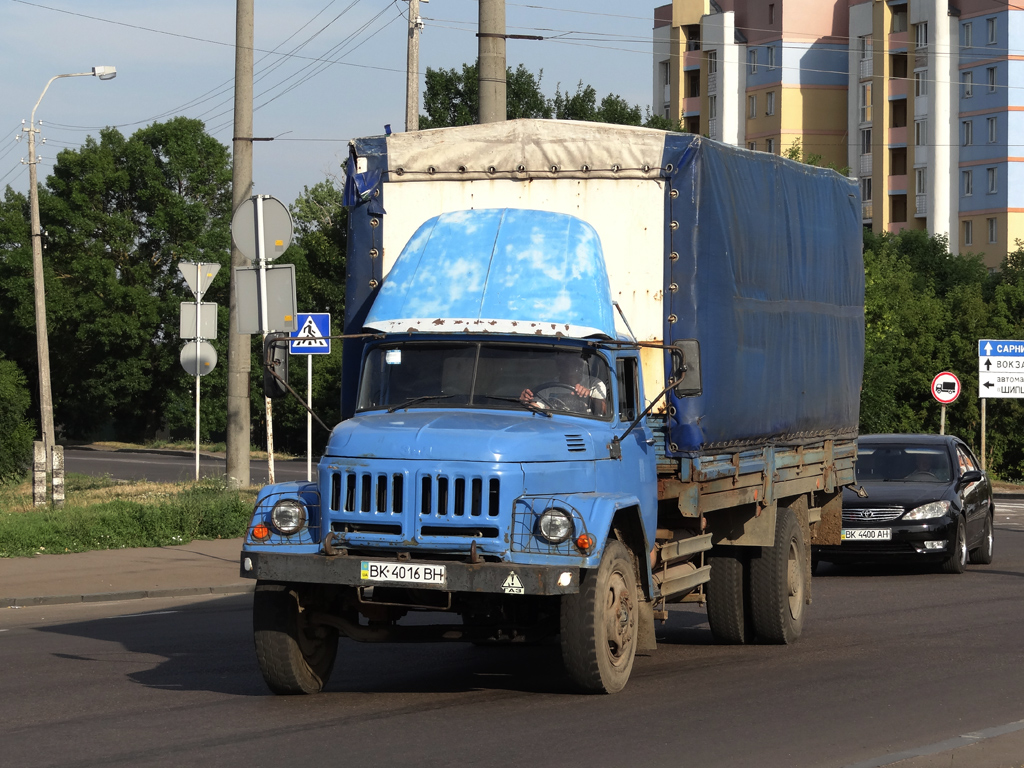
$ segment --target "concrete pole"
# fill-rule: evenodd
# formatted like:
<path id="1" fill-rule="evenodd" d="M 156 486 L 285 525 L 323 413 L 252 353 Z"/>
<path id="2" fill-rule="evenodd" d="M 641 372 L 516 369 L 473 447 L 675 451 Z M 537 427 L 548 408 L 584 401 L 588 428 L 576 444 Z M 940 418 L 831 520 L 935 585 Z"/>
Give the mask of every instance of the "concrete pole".
<path id="1" fill-rule="evenodd" d="M 234 268 L 247 266 L 247 260 L 232 242 L 231 255 L 230 296 L 226 432 L 226 473 L 228 486 L 234 488 L 250 486 L 250 415 L 249 378 L 251 363 L 251 336 L 238 334 L 238 310 Z M 250 199 L 252 188 L 253 83 L 254 0 L 236 0 L 236 37 L 233 148 L 232 205 L 233 211 Z"/>
<path id="2" fill-rule="evenodd" d="M 409 4 L 408 44 L 407 49 L 407 85 L 405 131 L 417 131 L 419 127 L 418 111 L 419 107 L 419 33 L 422 26 L 419 16 L 419 0 L 408 0 Z"/>
<path id="3" fill-rule="evenodd" d="M 506 87 L 506 47 L 505 0 L 479 0 L 478 49 L 479 85 L 479 123 L 504 122 L 507 118 Z"/>

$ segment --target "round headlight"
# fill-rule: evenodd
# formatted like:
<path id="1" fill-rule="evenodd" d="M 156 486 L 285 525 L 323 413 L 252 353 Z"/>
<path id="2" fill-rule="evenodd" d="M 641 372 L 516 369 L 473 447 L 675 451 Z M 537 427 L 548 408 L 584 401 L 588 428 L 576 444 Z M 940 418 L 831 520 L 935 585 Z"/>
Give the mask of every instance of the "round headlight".
<path id="1" fill-rule="evenodd" d="M 306 512 L 304 506 L 298 501 L 294 499 L 282 499 L 276 503 L 271 512 L 271 522 L 278 531 L 286 535 L 292 535 L 302 529 L 306 522 Z"/>
<path id="2" fill-rule="evenodd" d="M 574 531 L 573 521 L 569 513 L 559 508 L 553 507 L 545 510 L 538 519 L 537 528 L 539 535 L 551 543 L 556 544 L 566 541 L 573 535 Z"/>
<path id="3" fill-rule="evenodd" d="M 951 506 L 949 501 L 937 501 L 925 504 L 914 509 L 903 516 L 903 520 L 917 520 L 938 518 L 947 515 Z"/>

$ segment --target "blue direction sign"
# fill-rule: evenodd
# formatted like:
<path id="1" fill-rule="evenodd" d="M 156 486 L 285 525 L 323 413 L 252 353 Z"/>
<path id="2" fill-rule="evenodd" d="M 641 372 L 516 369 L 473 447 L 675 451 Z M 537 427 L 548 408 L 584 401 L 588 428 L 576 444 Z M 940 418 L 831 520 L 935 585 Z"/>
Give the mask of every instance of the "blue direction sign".
<path id="1" fill-rule="evenodd" d="M 979 340 L 979 397 L 983 399 L 996 398 L 1024 398 L 1024 341 L 1016 340 Z"/>
<path id="2" fill-rule="evenodd" d="M 322 354 L 330 354 L 331 349 L 330 338 L 330 313 L 297 313 L 297 330 L 291 332 L 290 353 L 311 355 Z"/>

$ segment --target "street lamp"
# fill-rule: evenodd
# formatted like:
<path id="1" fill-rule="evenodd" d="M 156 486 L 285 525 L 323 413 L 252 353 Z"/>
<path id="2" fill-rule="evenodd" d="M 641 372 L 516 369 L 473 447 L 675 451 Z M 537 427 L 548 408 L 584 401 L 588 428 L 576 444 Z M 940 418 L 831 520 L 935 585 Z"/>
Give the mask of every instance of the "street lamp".
<path id="1" fill-rule="evenodd" d="M 32 111 L 29 127 L 22 129 L 28 132 L 28 161 L 30 176 L 30 235 L 33 259 L 34 294 L 42 435 L 48 466 L 52 461 L 52 449 L 55 443 L 46 313 L 44 277 L 42 258 L 41 233 L 38 198 L 36 165 L 39 159 L 35 153 L 35 113 L 50 85 L 55 79 L 83 76 L 97 76 L 101 81 L 116 78 L 116 68 L 112 66 L 96 66 L 89 72 L 56 75 L 49 80 Z"/>

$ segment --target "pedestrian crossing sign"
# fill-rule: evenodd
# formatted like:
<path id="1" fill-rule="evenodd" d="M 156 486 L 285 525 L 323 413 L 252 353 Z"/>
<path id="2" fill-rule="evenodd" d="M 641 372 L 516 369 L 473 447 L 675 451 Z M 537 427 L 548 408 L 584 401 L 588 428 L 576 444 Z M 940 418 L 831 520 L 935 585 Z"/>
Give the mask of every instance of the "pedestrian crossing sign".
<path id="1" fill-rule="evenodd" d="M 297 330 L 291 332 L 290 349 L 291 354 L 305 354 L 309 355 L 322 354 L 330 354 L 331 348 L 330 331 L 330 313 L 297 313 Z"/>

